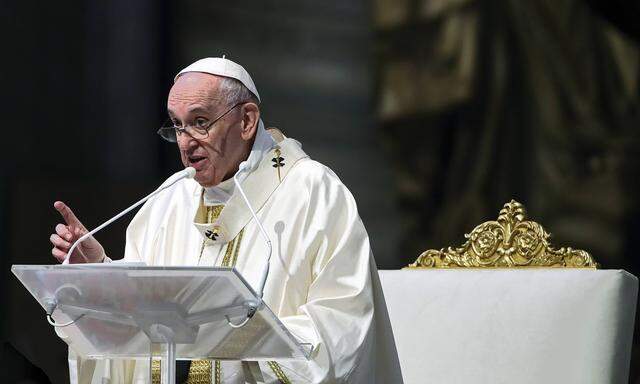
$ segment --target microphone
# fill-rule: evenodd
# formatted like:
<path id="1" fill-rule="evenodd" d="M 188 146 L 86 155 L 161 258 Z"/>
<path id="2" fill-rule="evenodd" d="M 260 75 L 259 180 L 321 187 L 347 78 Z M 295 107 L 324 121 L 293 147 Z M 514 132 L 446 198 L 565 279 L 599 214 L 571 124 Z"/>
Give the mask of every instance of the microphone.
<path id="1" fill-rule="evenodd" d="M 244 192 L 244 191 L 237 178 L 239 174 L 247 169 L 249 164 L 246 160 L 239 164 L 239 169 L 233 177 L 234 183 L 238 189 L 246 205 L 249 209 L 260 231 L 263 238 L 267 245 L 267 259 L 259 286 L 258 295 L 262 299 L 267 277 L 269 272 L 270 264 L 270 260 L 272 252 L 272 245 L 267 233 L 262 225 Z"/>
<path id="2" fill-rule="evenodd" d="M 62 264 L 68 264 L 70 256 L 78 245 L 83 241 L 94 234 L 112 223 L 149 199 L 165 189 L 170 187 L 179 181 L 185 178 L 191 179 L 195 176 L 196 172 L 195 168 L 191 167 L 188 167 L 183 170 L 176 173 L 171 176 L 159 187 L 154 191 L 134 204 L 89 232 L 88 232 L 75 241 L 69 250 Z"/>

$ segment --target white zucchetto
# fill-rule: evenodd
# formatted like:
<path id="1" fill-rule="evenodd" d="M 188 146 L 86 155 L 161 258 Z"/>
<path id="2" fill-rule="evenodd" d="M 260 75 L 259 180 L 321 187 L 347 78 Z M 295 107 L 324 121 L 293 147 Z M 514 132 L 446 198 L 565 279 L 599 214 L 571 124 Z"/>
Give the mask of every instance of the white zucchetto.
<path id="1" fill-rule="evenodd" d="M 180 75 L 189 72 L 197 72 L 208 73 L 214 75 L 227 77 L 235 79 L 239 81 L 260 101 L 260 97 L 256 87 L 249 73 L 240 65 L 232 61 L 227 59 L 223 56 L 222 58 L 216 57 L 204 58 L 197 61 L 184 68 L 175 76 L 174 81 L 176 81 Z"/>

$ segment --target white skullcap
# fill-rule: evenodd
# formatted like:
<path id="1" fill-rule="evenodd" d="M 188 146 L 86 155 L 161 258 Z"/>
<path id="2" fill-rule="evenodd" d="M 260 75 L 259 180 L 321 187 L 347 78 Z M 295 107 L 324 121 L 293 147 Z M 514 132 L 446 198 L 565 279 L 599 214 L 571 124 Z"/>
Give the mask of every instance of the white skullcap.
<path id="1" fill-rule="evenodd" d="M 174 81 L 176 81 L 181 74 L 189 72 L 199 72 L 232 78 L 240 81 L 260 102 L 260 97 L 253 81 L 248 72 L 240 65 L 232 61 L 227 59 L 223 56 L 222 58 L 214 57 L 201 59 L 191 64 L 182 70 L 175 76 Z"/>

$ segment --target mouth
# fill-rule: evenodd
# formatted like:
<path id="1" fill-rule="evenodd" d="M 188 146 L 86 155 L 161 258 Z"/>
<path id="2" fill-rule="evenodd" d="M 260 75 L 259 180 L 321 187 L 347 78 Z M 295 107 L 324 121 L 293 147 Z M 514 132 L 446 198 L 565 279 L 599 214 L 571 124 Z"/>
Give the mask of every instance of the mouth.
<path id="1" fill-rule="evenodd" d="M 188 157 L 188 160 L 189 166 L 193 167 L 197 170 L 195 171 L 200 171 L 202 168 L 204 164 L 208 157 L 202 156 L 193 155 Z"/>

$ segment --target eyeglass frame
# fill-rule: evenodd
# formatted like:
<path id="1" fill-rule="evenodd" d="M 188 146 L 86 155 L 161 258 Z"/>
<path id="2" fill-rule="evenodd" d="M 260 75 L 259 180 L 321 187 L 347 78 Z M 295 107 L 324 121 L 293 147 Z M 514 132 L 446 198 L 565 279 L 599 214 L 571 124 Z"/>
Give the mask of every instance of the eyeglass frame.
<path id="1" fill-rule="evenodd" d="M 196 127 L 192 125 L 187 125 L 183 128 L 177 127 L 170 117 L 165 124 L 170 120 L 174 126 L 171 127 L 163 125 L 162 127 L 158 129 L 156 133 L 163 139 L 169 142 L 177 142 L 178 137 L 185 133 L 197 140 L 200 139 L 206 139 L 208 136 L 211 129 L 214 124 L 223 118 L 238 106 L 249 103 L 251 101 L 243 101 L 235 104 L 226 111 L 216 118 L 204 126 L 200 127 Z M 162 135 L 163 130 L 168 128 L 172 128 L 175 133 L 175 140 L 173 141 Z M 189 128 L 203 136 L 197 138 L 187 131 Z M 204 130 L 204 133 L 199 132 L 199 130 Z"/>

